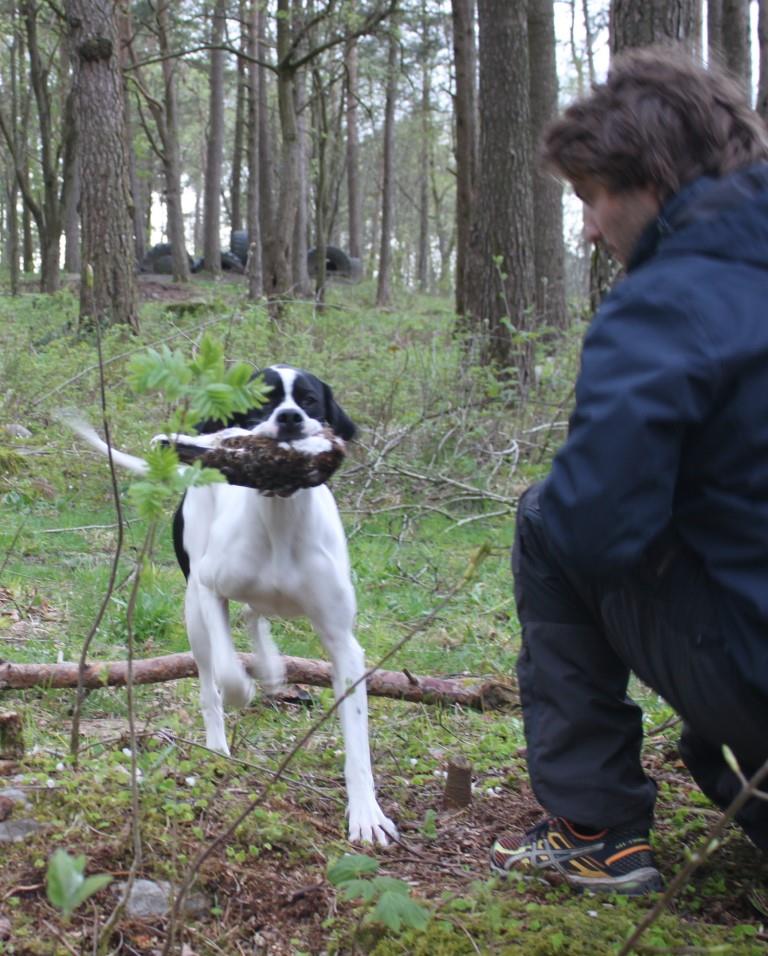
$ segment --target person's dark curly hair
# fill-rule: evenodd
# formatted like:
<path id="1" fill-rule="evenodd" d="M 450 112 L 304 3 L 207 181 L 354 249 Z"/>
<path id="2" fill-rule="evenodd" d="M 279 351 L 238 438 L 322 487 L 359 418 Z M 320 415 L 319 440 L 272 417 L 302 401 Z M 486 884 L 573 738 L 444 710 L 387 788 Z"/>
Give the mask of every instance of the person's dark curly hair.
<path id="1" fill-rule="evenodd" d="M 574 183 L 586 178 L 595 180 L 614 193 L 651 185 L 657 188 L 662 201 L 701 175 L 721 176 L 729 172 L 768 159 L 768 133 L 762 120 L 747 104 L 744 93 L 734 81 L 715 68 L 708 69 L 691 59 L 681 48 L 669 46 L 637 49 L 617 57 L 604 83 L 594 85 L 592 94 L 575 102 L 544 131 L 541 153 L 545 165 Z"/>

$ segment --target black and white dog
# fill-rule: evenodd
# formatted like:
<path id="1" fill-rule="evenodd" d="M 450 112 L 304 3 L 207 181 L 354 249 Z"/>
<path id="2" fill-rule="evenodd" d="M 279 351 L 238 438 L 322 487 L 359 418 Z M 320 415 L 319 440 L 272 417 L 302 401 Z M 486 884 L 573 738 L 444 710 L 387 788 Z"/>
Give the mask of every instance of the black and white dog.
<path id="1" fill-rule="evenodd" d="M 269 618 L 307 616 L 331 658 L 334 690 L 338 700 L 365 673 L 364 654 L 352 631 L 356 608 L 345 535 L 334 498 L 326 485 L 300 490 L 288 497 L 269 497 L 251 489 L 226 483 L 189 489 L 175 515 L 173 529 L 176 554 L 187 579 L 185 618 L 189 641 L 199 670 L 201 706 L 209 748 L 228 755 L 223 709 L 246 706 L 253 694 L 253 686 L 234 649 L 227 608 L 230 600 L 243 602 L 261 682 L 267 691 L 276 690 L 284 681 L 284 664 L 270 634 Z M 261 373 L 271 390 L 266 405 L 234 417 L 231 433 L 267 435 L 281 442 L 309 444 L 325 423 L 347 441 L 354 436 L 355 426 L 334 398 L 330 387 L 311 374 L 285 365 L 274 365 Z M 385 843 L 397 830 L 377 804 L 370 759 L 366 685 L 362 681 L 338 708 L 344 740 L 350 840 Z M 114 463 L 146 474 L 145 460 L 113 450 Z M 88 425 L 70 422 L 83 438 L 104 453 L 108 447 Z M 205 435 L 172 437 L 180 441 L 205 441 Z"/>

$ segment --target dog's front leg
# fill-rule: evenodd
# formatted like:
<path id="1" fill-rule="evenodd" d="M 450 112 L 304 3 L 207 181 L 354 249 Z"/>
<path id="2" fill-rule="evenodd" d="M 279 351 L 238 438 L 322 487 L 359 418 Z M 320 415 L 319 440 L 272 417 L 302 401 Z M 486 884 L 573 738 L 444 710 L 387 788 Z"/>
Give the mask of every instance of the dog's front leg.
<path id="1" fill-rule="evenodd" d="M 338 708 L 345 748 L 345 775 L 348 799 L 349 839 L 355 842 L 375 842 L 385 846 L 397 833 L 396 825 L 381 811 L 376 798 L 369 749 L 367 690 L 362 680 L 349 695 L 344 697 L 350 687 L 358 681 L 365 672 L 364 652 L 350 630 L 336 631 L 315 624 L 331 659 L 334 691 L 337 700 L 344 698 Z"/>

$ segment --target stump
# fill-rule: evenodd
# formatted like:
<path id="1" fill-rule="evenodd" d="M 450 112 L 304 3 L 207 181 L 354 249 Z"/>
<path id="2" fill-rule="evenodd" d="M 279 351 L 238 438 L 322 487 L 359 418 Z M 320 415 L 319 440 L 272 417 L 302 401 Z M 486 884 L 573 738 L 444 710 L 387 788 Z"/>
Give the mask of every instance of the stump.
<path id="1" fill-rule="evenodd" d="M 456 756 L 451 759 L 448 765 L 446 782 L 443 797 L 442 809 L 447 810 L 461 809 L 470 805 L 472 798 L 471 784 L 472 774 L 472 764 L 462 756 Z"/>
<path id="2" fill-rule="evenodd" d="M 21 719 L 19 714 L 15 712 L 0 712 L 0 761 L 13 761 L 24 756 L 24 745 Z"/>

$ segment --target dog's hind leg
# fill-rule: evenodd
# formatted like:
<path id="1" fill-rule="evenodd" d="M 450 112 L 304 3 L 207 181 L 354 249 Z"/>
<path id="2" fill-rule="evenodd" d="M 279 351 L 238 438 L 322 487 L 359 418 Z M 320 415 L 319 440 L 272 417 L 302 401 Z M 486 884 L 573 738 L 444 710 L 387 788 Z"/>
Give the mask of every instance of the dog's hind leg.
<path id="1" fill-rule="evenodd" d="M 366 673 L 363 651 L 351 631 L 351 614 L 348 626 L 340 626 L 338 610 L 332 623 L 324 614 L 312 620 L 331 659 L 334 691 L 337 700 L 344 698 L 338 708 L 345 748 L 345 775 L 348 799 L 349 827 L 349 839 L 356 842 L 375 842 L 387 846 L 390 836 L 397 836 L 397 827 L 381 810 L 376 799 L 369 747 L 367 689 L 363 680 L 345 697 L 350 687 Z"/>
<path id="2" fill-rule="evenodd" d="M 185 606 L 186 625 L 190 644 L 199 671 L 201 708 L 206 731 L 207 747 L 225 754 L 229 753 L 224 724 L 224 707 L 243 707 L 250 701 L 254 687 L 235 653 L 230 634 L 227 603 L 202 585 L 191 576 L 188 585 Z"/>
<path id="3" fill-rule="evenodd" d="M 263 689 L 266 694 L 274 694 L 285 684 L 285 666 L 280 652 L 272 638 L 269 621 L 258 613 L 255 609 L 248 607 L 245 612 L 246 623 L 251 638 L 255 659 L 256 674 Z"/>

